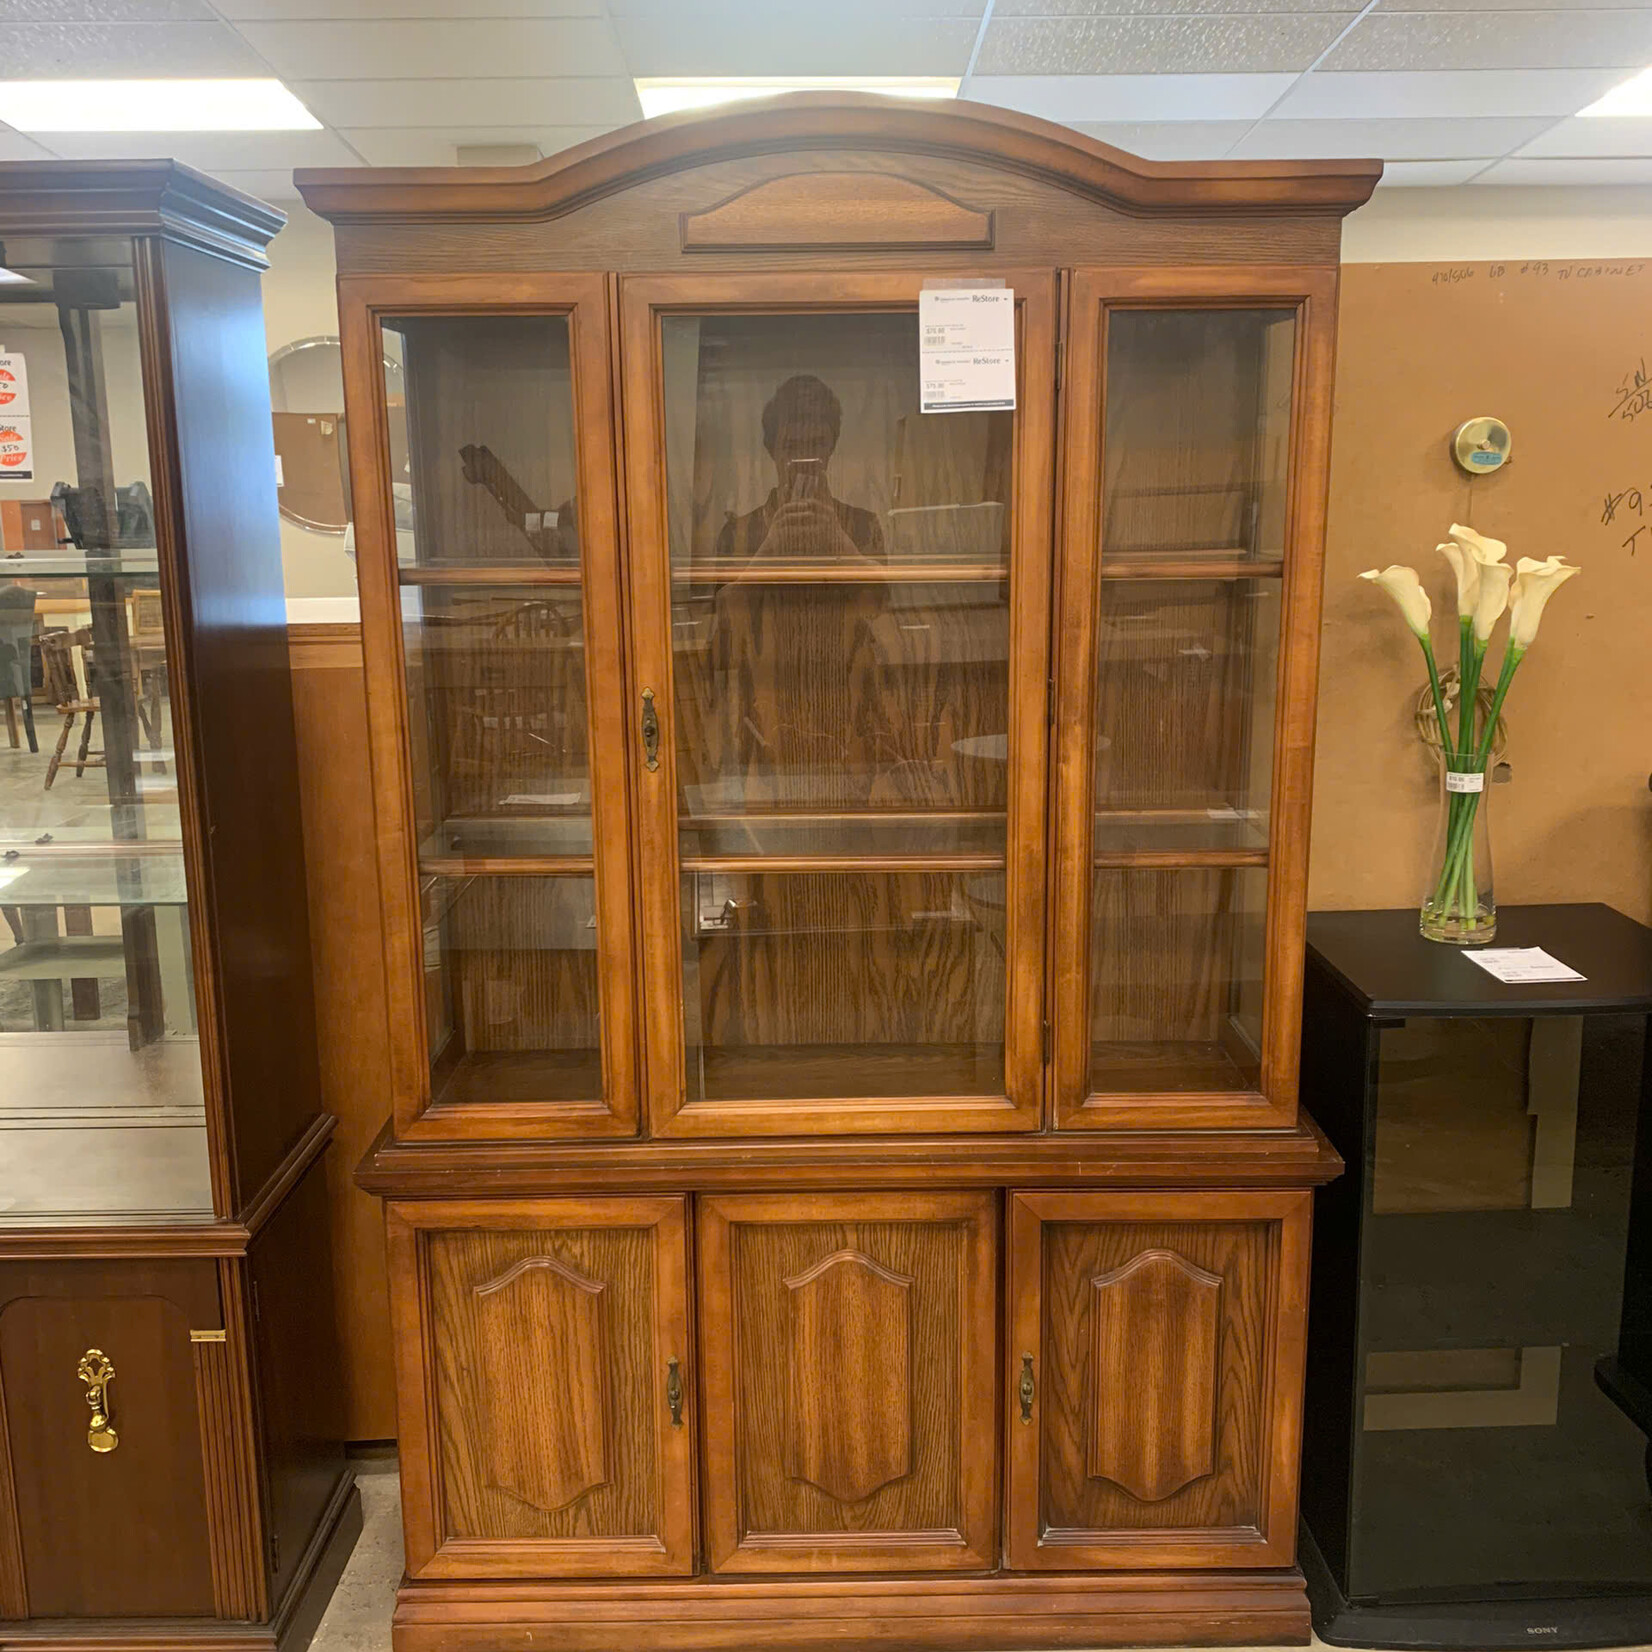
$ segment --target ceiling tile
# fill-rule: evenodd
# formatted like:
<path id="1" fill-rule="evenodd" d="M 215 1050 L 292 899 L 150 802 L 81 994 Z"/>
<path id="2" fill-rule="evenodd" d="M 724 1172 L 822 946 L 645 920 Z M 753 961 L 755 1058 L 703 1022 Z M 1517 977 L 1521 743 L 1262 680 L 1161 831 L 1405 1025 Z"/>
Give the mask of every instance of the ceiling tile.
<path id="1" fill-rule="evenodd" d="M 301 166 L 352 166 L 361 162 L 347 142 L 330 130 L 323 131 L 140 133 L 52 133 L 44 139 L 59 156 L 84 159 L 169 157 L 203 171 L 285 169 Z"/>
<path id="2" fill-rule="evenodd" d="M 1073 17 L 1272 14 L 1289 13 L 1318 13 L 1352 15 L 1362 10 L 1362 0 L 998 0 L 994 8 L 994 20 L 1027 17 Z"/>
<path id="3" fill-rule="evenodd" d="M 77 78 L 110 77 L 136 78 L 268 76 L 270 70 L 235 32 L 222 22 L 81 24 L 0 24 L 0 63 L 7 78 Z"/>
<path id="4" fill-rule="evenodd" d="M 1443 187 L 1468 183 L 1489 164 L 1483 159 L 1461 160 L 1421 160 L 1387 163 L 1379 186 L 1396 187 Z"/>
<path id="5" fill-rule="evenodd" d="M 435 167 L 456 165 L 456 146 L 463 144 L 535 144 L 546 157 L 612 130 L 611 126 L 537 127 L 521 125 L 502 127 L 444 127 L 411 129 L 376 127 L 344 129 L 339 135 L 371 165 Z"/>
<path id="6" fill-rule="evenodd" d="M 1064 123 L 1252 120 L 1264 114 L 1294 83 L 1289 74 L 979 76 L 970 78 L 969 97 Z"/>
<path id="7" fill-rule="evenodd" d="M 750 0 L 724 1 L 700 0 L 686 8 L 698 16 L 737 23 L 742 27 L 771 27 L 801 38 L 813 37 L 817 44 L 823 9 L 817 0 L 776 0 L 760 6 Z M 834 0 L 830 14 L 833 25 L 846 16 L 864 15 L 880 19 L 965 19 L 978 23 L 986 0 Z M 684 0 L 610 0 L 608 10 L 617 18 L 675 19 L 685 12 Z"/>
<path id="8" fill-rule="evenodd" d="M 1257 124 L 1232 151 L 1234 158 L 1266 158 L 1289 159 L 1374 157 L 1386 160 L 1499 158 L 1539 134 L 1549 122 L 1547 116 L 1528 119 L 1480 119 L 1308 120 L 1270 119 Z"/>
<path id="9" fill-rule="evenodd" d="M 1623 78 L 1617 70 L 1527 69 L 1507 70 L 1373 73 L 1369 72 L 1315 73 L 1301 77 L 1273 113 L 1276 118 L 1333 119 L 1376 118 L 1561 117 L 1577 112 Z"/>
<path id="10" fill-rule="evenodd" d="M 1630 158 L 1596 158 L 1511 158 L 1499 162 L 1478 181 L 1496 185 L 1535 185 L 1552 186 L 1652 184 L 1652 157 Z"/>
<path id="11" fill-rule="evenodd" d="M 1227 121 L 1188 121 L 1116 123 L 1076 122 L 1076 129 L 1089 136 L 1143 158 L 1159 160 L 1190 160 L 1219 159 L 1227 154 L 1235 142 L 1250 130 L 1251 122 L 1245 120 Z"/>
<path id="12" fill-rule="evenodd" d="M 218 14 L 207 0 L 0 0 L 0 23 L 151 23 L 216 19 Z"/>
<path id="13" fill-rule="evenodd" d="M 1374 71 L 1639 67 L 1652 60 L 1652 6 L 1613 10 L 1491 11 L 1368 16 L 1355 27 L 1321 67 L 1330 71 Z"/>
<path id="14" fill-rule="evenodd" d="M 1583 11 L 1606 10 L 1614 9 L 1609 0 L 1557 0 L 1497 0 L 1494 6 L 1488 7 L 1485 0 L 1377 0 L 1375 10 L 1380 13 L 1449 13 L 1456 12 Z"/>
<path id="15" fill-rule="evenodd" d="M 1652 119 L 1620 117 L 1573 118 L 1554 124 L 1519 151 L 1521 157 L 1624 157 L 1652 155 Z"/>
<path id="16" fill-rule="evenodd" d="M 829 16 L 817 10 L 813 24 L 802 26 L 782 15 L 732 17 L 725 13 L 671 11 L 651 16 L 616 17 L 615 26 L 630 74 L 644 76 L 741 75 L 961 75 L 967 67 L 979 26 L 969 18 L 907 18 L 865 8 L 832 9 Z"/>
<path id="17" fill-rule="evenodd" d="M 1345 25 L 1342 17 L 1314 14 L 1280 16 L 1184 16 L 997 19 L 988 27 L 976 69 L 982 75 L 1212 73 L 1266 73 L 1304 70 L 1312 64 Z"/>
<path id="18" fill-rule="evenodd" d="M 464 77 L 543 75 L 571 76 L 627 73 L 606 21 L 593 18 L 539 19 L 488 18 L 466 21 L 450 17 L 440 20 L 242 23 L 240 32 L 282 77 L 290 80 Z"/>
<path id="19" fill-rule="evenodd" d="M 229 21 L 326 21 L 396 19 L 452 19 L 459 8 L 455 0 L 217 0 L 217 11 Z M 602 0 L 486 0 L 486 15 L 490 18 L 533 18 L 594 17 L 603 15 Z"/>
<path id="20" fill-rule="evenodd" d="M 295 83 L 292 89 L 317 116 L 336 128 L 422 126 L 435 114 L 444 125 L 498 126 L 504 124 L 613 126 L 641 118 L 641 109 L 629 77 L 549 79 L 465 79 L 317 81 Z"/>

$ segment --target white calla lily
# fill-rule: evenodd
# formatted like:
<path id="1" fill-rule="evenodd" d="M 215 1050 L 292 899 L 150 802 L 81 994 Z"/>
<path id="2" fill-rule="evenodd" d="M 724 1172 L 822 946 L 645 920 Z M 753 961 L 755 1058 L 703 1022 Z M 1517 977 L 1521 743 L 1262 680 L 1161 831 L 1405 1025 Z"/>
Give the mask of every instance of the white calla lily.
<path id="1" fill-rule="evenodd" d="M 1358 576 L 1374 583 L 1387 592 L 1400 609 L 1406 624 L 1419 638 L 1427 640 L 1432 613 L 1432 604 L 1416 570 L 1406 565 L 1391 565 L 1383 570 L 1371 569 Z"/>
<path id="2" fill-rule="evenodd" d="M 1482 569 L 1501 564 L 1507 553 L 1507 543 L 1489 538 L 1464 525 L 1452 524 L 1448 531 L 1448 540 L 1435 547 L 1451 564 L 1457 582 L 1458 612 L 1460 620 L 1468 619 L 1476 612 Z"/>
<path id="3" fill-rule="evenodd" d="M 1514 570 L 1499 561 L 1480 567 L 1477 597 L 1472 619 L 1474 638 L 1482 649 L 1488 643 L 1495 625 L 1508 606 Z"/>
<path id="4" fill-rule="evenodd" d="M 1560 585 L 1580 571 L 1578 567 L 1566 564 L 1561 556 L 1552 556 L 1542 562 L 1527 557 L 1519 560 L 1510 600 L 1509 649 L 1524 651 L 1535 638 L 1547 602 Z"/>

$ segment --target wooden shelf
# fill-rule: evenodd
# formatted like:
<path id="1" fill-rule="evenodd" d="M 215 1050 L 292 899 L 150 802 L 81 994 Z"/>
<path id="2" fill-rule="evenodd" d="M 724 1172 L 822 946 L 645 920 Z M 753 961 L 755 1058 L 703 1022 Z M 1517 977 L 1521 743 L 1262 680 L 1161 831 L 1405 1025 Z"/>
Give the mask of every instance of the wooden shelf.
<path id="1" fill-rule="evenodd" d="M 1092 864 L 1095 869 L 1151 869 L 1166 870 L 1265 867 L 1269 864 L 1269 851 L 1265 849 L 1241 849 L 1135 850 L 1101 851 L 1093 855 Z"/>
<path id="2" fill-rule="evenodd" d="M 954 561 L 876 563 L 870 562 L 765 562 L 701 560 L 686 566 L 673 565 L 671 576 L 674 584 L 832 584 L 1004 582 L 1010 577 L 1009 565 Z"/>
<path id="3" fill-rule="evenodd" d="M 859 1043 L 842 1045 L 704 1046 L 688 1050 L 689 1106 L 697 1102 L 806 1101 L 819 1107 L 822 1097 L 852 1101 L 949 1097 L 976 1098 L 1001 1094 L 1004 1081 L 1004 1053 L 1002 1044 L 908 1045 Z"/>
<path id="4" fill-rule="evenodd" d="M 1088 1081 L 1090 1094 L 1101 1096 L 1177 1094 L 1182 1093 L 1234 1094 L 1255 1091 L 1257 1074 L 1242 1068 L 1222 1043 L 1214 1041 L 1165 1041 L 1161 1042 L 1099 1042 L 1092 1045 Z"/>
<path id="5" fill-rule="evenodd" d="M 403 586 L 578 586 L 583 582 L 582 568 L 576 564 L 526 564 L 519 566 L 503 566 L 496 564 L 480 564 L 474 567 L 450 566 L 399 566 L 398 581 Z"/>
<path id="6" fill-rule="evenodd" d="M 1102 580 L 1232 580 L 1283 577 L 1283 560 L 1250 558 L 1240 552 L 1213 552 L 1205 555 L 1192 556 L 1175 553 L 1147 554 L 1139 553 L 1103 554 L 1098 567 Z"/>
<path id="7" fill-rule="evenodd" d="M 580 1103 L 594 1103 L 604 1092 L 600 1049 L 565 1051 L 467 1051 L 455 1060 L 441 1062 L 432 1075 L 432 1106 Z"/>
<path id="8" fill-rule="evenodd" d="M 471 856 L 456 854 L 440 856 L 420 856 L 418 863 L 420 875 L 454 877 L 461 876 L 546 876 L 593 875 L 594 863 L 592 856 Z"/>

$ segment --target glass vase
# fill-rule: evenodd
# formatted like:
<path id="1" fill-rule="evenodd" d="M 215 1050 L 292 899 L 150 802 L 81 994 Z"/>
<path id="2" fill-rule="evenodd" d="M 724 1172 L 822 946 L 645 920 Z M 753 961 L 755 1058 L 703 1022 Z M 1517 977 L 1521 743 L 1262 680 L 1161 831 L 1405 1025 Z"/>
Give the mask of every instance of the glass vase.
<path id="1" fill-rule="evenodd" d="M 1496 911 L 1488 821 L 1491 761 L 1477 752 L 1441 752 L 1438 825 L 1430 863 L 1431 875 L 1420 910 L 1420 932 L 1426 939 L 1461 946 L 1489 943 L 1496 934 Z"/>

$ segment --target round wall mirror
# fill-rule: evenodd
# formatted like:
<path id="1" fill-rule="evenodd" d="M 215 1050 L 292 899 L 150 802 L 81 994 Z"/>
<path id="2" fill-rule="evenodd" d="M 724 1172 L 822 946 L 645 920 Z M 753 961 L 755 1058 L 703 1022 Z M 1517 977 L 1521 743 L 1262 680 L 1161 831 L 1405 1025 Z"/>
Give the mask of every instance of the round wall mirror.
<path id="1" fill-rule="evenodd" d="M 280 511 L 284 518 L 311 531 L 343 536 L 351 518 L 340 338 L 328 335 L 297 340 L 282 347 L 268 358 Z M 384 364 L 386 399 L 392 409 L 400 409 L 404 400 L 401 364 L 387 359 Z"/>

